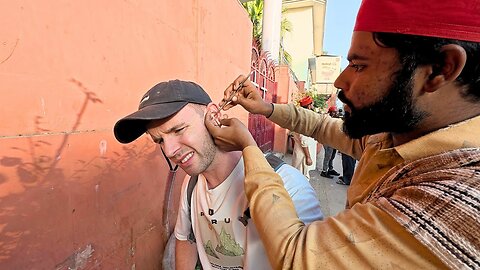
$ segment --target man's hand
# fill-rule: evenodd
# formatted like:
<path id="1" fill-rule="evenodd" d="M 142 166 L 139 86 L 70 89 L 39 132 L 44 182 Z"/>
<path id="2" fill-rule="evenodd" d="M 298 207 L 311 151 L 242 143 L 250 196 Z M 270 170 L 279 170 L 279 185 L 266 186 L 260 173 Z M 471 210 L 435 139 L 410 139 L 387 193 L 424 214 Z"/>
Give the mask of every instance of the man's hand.
<path id="1" fill-rule="evenodd" d="M 243 83 L 243 87 L 233 96 L 231 103 L 227 104 L 224 108 L 224 110 L 228 110 L 237 104 L 239 104 L 251 113 L 256 114 L 260 114 L 269 117 L 274 109 L 271 104 L 264 101 L 256 87 L 255 87 L 251 81 L 248 80 Z M 233 94 L 234 90 L 238 88 L 239 84 L 245 79 L 245 76 L 241 75 L 224 91 L 224 97 L 218 106 L 222 106 L 225 102 L 226 103 L 229 97 Z"/>
<path id="2" fill-rule="evenodd" d="M 312 159 L 310 157 L 306 157 L 306 164 L 307 166 L 311 166 L 313 163 Z"/>
<path id="3" fill-rule="evenodd" d="M 235 118 L 227 119 L 221 119 L 220 121 L 221 127 L 215 125 L 215 124 L 210 118 L 208 114 L 205 117 L 205 125 L 207 129 L 212 136 L 216 145 L 223 151 L 240 151 L 248 146 L 256 144 L 251 134 L 245 126 L 241 121 Z"/>

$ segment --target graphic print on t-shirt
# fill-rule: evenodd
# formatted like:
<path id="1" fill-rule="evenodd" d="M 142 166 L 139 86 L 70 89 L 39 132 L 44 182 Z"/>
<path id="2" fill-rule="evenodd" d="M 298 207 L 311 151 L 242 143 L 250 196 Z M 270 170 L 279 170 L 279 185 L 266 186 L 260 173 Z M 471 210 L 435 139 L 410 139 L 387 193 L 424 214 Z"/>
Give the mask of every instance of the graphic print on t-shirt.
<path id="1" fill-rule="evenodd" d="M 203 245 L 213 269 L 243 269 L 243 257 L 245 253 L 244 247 L 237 241 L 242 239 L 236 239 L 232 222 L 240 222 L 235 218 L 220 216 L 220 213 L 215 213 L 210 209 L 206 213 L 202 211 L 199 220 L 199 231 L 202 236 Z M 243 235 L 245 235 L 245 228 L 243 228 Z M 226 212 L 230 214 L 232 212 L 228 211 Z"/>
<path id="2" fill-rule="evenodd" d="M 232 235 L 226 233 L 224 228 L 222 226 L 221 232 L 219 236 L 219 245 L 218 243 L 214 250 L 219 253 L 226 256 L 241 256 L 245 253 L 243 248 L 237 243 Z M 205 246 L 206 253 L 217 258 L 219 257 L 213 252 L 213 248 L 210 239 Z"/>

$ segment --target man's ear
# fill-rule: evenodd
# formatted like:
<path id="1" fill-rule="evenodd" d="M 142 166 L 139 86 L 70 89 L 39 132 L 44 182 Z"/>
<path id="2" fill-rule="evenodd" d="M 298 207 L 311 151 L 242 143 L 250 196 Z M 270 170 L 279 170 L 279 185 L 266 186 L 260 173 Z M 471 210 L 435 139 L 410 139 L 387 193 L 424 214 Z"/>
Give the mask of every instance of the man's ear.
<path id="1" fill-rule="evenodd" d="M 428 71 L 429 75 L 426 83 L 423 89 L 427 92 L 434 92 L 439 88 L 443 86 L 456 80 L 462 71 L 465 65 L 467 57 L 464 48 L 458 45 L 454 44 L 443 45 L 440 50 L 442 58 L 439 60 L 438 64 L 434 64 L 430 66 Z"/>
<path id="2" fill-rule="evenodd" d="M 213 122 L 216 125 L 221 127 L 220 120 L 222 117 L 222 113 L 219 109 L 218 105 L 212 102 L 208 104 L 206 108 L 206 115 L 208 115 L 207 119 Z"/>

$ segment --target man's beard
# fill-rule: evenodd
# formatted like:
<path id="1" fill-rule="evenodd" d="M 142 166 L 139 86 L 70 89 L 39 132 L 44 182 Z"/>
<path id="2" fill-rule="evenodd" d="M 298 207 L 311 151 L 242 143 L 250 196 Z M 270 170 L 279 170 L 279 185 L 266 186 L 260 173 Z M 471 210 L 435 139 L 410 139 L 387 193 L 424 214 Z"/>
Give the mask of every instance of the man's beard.
<path id="1" fill-rule="evenodd" d="M 415 107 L 413 96 L 413 80 L 414 68 L 403 68 L 399 71 L 386 96 L 371 105 L 361 109 L 356 109 L 351 102 L 347 100 L 343 91 L 338 94 L 339 99 L 350 107 L 351 112 L 345 112 L 343 128 L 344 132 L 351 138 L 360 138 L 366 135 L 370 135 L 383 132 L 402 133 L 413 130 L 419 122 L 427 116 L 427 113 L 422 111 Z"/>
<path id="2" fill-rule="evenodd" d="M 198 136 L 203 136 L 203 140 L 199 140 L 204 143 L 196 148 L 188 148 L 194 151 L 195 164 L 192 166 L 186 168 L 179 164 L 180 168 L 182 168 L 187 174 L 191 176 L 200 174 L 206 171 L 210 167 L 214 160 L 217 153 L 217 148 L 210 134 L 205 130 L 200 130 Z"/>
<path id="3" fill-rule="evenodd" d="M 194 174 L 200 174 L 202 173 L 209 168 L 213 161 L 217 152 L 217 149 L 211 136 L 208 132 L 205 132 L 204 135 L 203 144 L 200 151 L 201 152 L 197 152 L 199 160 L 199 162 L 193 173 Z"/>

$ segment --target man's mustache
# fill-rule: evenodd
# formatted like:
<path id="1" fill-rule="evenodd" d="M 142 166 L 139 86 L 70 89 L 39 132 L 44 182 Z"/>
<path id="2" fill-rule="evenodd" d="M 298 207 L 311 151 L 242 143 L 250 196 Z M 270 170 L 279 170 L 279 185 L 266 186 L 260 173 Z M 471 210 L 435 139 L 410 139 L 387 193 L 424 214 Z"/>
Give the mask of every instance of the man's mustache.
<path id="1" fill-rule="evenodd" d="M 353 112 L 354 108 L 354 107 L 351 101 L 348 100 L 345 95 L 343 90 L 342 90 L 338 93 L 337 97 L 340 101 L 347 105 L 348 105 L 348 106 Z"/>

